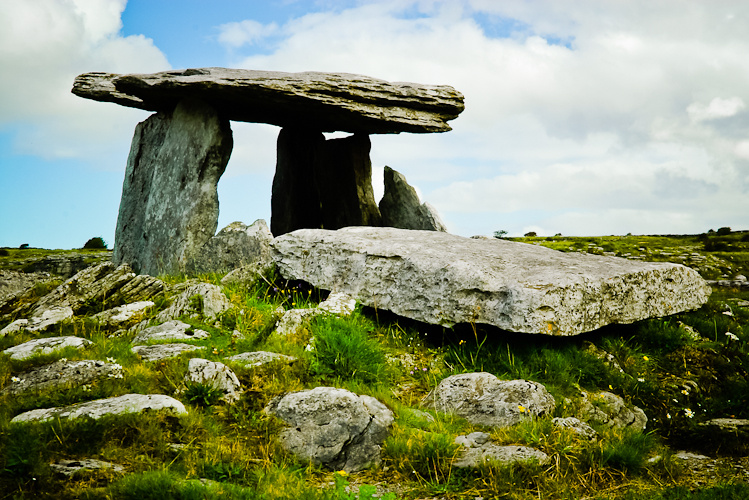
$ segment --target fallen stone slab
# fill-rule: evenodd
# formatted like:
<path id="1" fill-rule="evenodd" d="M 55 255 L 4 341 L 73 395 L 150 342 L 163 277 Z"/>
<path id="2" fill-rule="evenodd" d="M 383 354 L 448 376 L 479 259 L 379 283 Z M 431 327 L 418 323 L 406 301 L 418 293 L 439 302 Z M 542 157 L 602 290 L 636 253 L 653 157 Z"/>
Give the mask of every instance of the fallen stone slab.
<path id="1" fill-rule="evenodd" d="M 422 401 L 422 405 L 445 413 L 454 413 L 474 424 L 496 427 L 508 427 L 539 415 L 550 414 L 555 409 L 555 400 L 542 384 L 524 380 L 504 381 L 489 373 L 483 372 L 452 375 L 442 380 Z"/>
<path id="2" fill-rule="evenodd" d="M 148 346 L 144 345 L 137 345 L 132 347 L 131 351 L 138 355 L 144 362 L 152 362 L 177 357 L 186 352 L 190 352 L 204 349 L 203 347 L 186 344 L 173 343 L 171 344 L 160 344 Z"/>
<path id="3" fill-rule="evenodd" d="M 700 424 L 703 427 L 710 430 L 716 431 L 721 434 L 739 437 L 745 439 L 749 437 L 749 419 L 725 418 L 714 418 Z"/>
<path id="4" fill-rule="evenodd" d="M 15 395 L 30 392 L 61 390 L 62 388 L 86 385 L 98 380 L 105 380 L 109 378 L 123 378 L 123 368 L 120 364 L 95 360 L 87 360 L 69 361 L 64 358 L 53 363 L 30 370 L 13 377 L 10 384 L 3 388 L 0 394 L 10 394 Z"/>
<path id="5" fill-rule="evenodd" d="M 247 352 L 227 357 L 226 360 L 241 364 L 247 367 L 255 367 L 278 361 L 289 363 L 295 362 L 297 358 L 291 356 L 265 351 L 256 351 L 254 352 Z"/>
<path id="6" fill-rule="evenodd" d="M 66 460 L 64 459 L 50 464 L 51 471 L 66 477 L 71 477 L 79 472 L 94 471 L 105 471 L 117 473 L 124 473 L 125 469 L 121 465 L 96 459 Z"/>
<path id="7" fill-rule="evenodd" d="M 333 292 L 322 302 L 318 305 L 318 309 L 322 310 L 328 313 L 340 316 L 350 316 L 354 312 L 356 304 L 356 299 L 344 293 L 337 292 Z"/>
<path id="8" fill-rule="evenodd" d="M 109 415 L 120 415 L 147 412 L 162 412 L 171 416 L 185 415 L 187 411 L 183 404 L 172 397 L 161 395 L 126 394 L 121 396 L 85 402 L 63 407 L 33 410 L 19 414 L 12 419 L 10 423 L 31 422 L 42 422 L 54 419 L 74 419 L 84 417 L 96 419 Z"/>
<path id="9" fill-rule="evenodd" d="M 697 308 L 707 301 L 710 289 L 696 271 L 679 264 L 631 261 L 623 258 L 560 252 L 539 246 L 496 239 L 488 240 L 466 238 L 441 232 L 367 227 L 349 227 L 334 231 L 319 229 L 302 229 L 275 238 L 272 244 L 274 258 L 282 277 L 306 281 L 320 288 L 349 294 L 362 304 L 428 323 L 450 326 L 456 323 L 478 323 L 491 325 L 510 331 L 565 336 L 591 331 L 612 323 L 629 323 L 648 318 L 665 316 Z"/>
<path id="10" fill-rule="evenodd" d="M 394 420 L 392 412 L 378 400 L 369 396 L 360 396 L 343 389 L 328 387 L 318 387 L 311 390 L 292 393 L 276 398 L 264 410 L 284 421 L 289 426 L 278 435 L 285 448 L 303 460 L 335 470 L 353 472 L 381 464 L 381 445 L 389 434 L 389 429 Z"/>
<path id="11" fill-rule="evenodd" d="M 225 364 L 200 358 L 191 358 L 188 364 L 188 370 L 184 378 L 186 385 L 195 384 L 203 384 L 208 385 L 215 389 L 222 391 L 223 395 L 220 399 L 229 403 L 236 402 L 240 397 L 240 393 L 241 385 L 235 373 L 228 367 Z"/>
<path id="12" fill-rule="evenodd" d="M 132 345 L 142 345 L 152 341 L 188 341 L 204 339 L 210 337 L 209 333 L 199 329 L 195 329 L 188 324 L 182 322 L 177 320 L 172 320 L 158 325 L 146 328 L 139 333 L 132 341 Z"/>
<path id="13" fill-rule="evenodd" d="M 20 361 L 28 359 L 38 355 L 46 355 L 70 347 L 78 349 L 82 349 L 92 345 L 91 341 L 79 337 L 69 336 L 63 336 L 61 337 L 53 337 L 31 340 L 22 344 L 6 349 L 1 353 L 10 355 L 10 359 Z"/>
<path id="14" fill-rule="evenodd" d="M 443 132 L 451 129 L 446 122 L 457 117 L 464 109 L 463 96 L 452 87 L 406 83 L 393 83 L 361 75 L 311 72 L 295 73 L 219 68 L 200 68 L 145 74 L 85 73 L 75 79 L 72 92 L 80 97 L 153 111 L 170 111 L 184 98 L 200 99 L 212 105 L 230 120 L 273 124 L 282 127 L 308 128 L 325 132 L 342 131 L 357 133 Z"/>

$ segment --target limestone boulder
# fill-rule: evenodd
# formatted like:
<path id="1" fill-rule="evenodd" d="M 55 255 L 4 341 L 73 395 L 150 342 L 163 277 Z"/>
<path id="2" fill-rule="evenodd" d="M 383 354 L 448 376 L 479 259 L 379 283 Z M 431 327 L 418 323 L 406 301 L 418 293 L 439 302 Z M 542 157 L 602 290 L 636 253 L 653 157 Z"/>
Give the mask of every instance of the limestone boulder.
<path id="1" fill-rule="evenodd" d="M 70 361 L 63 359 L 53 363 L 27 371 L 13 378 L 10 384 L 3 388 L 0 394 L 9 394 L 16 395 L 29 392 L 50 391 L 55 391 L 65 388 L 85 385 L 100 380 L 105 380 L 109 378 L 123 378 L 123 371 L 122 366 L 116 363 L 97 360 L 86 360 Z"/>
<path id="2" fill-rule="evenodd" d="M 47 255 L 40 258 L 33 258 L 23 265 L 22 270 L 27 273 L 46 273 L 62 277 L 63 279 L 67 279 L 87 268 L 102 263 L 111 259 L 111 251 L 101 251 L 97 252 L 85 251 L 84 253 L 72 252 L 60 254 Z"/>
<path id="3" fill-rule="evenodd" d="M 591 426 L 575 417 L 568 417 L 564 418 L 558 417 L 551 420 L 554 427 L 569 429 L 579 436 L 587 440 L 592 441 L 597 439 L 598 434 Z"/>
<path id="4" fill-rule="evenodd" d="M 333 292 L 322 302 L 318 305 L 318 309 L 322 310 L 328 313 L 340 316 L 350 316 L 354 312 L 356 304 L 356 299 L 347 294 L 338 292 Z"/>
<path id="5" fill-rule="evenodd" d="M 381 461 L 381 447 L 394 420 L 392 412 L 378 400 L 368 396 L 359 396 L 346 390 L 329 387 L 318 387 L 311 390 L 292 393 L 274 399 L 266 409 L 268 413 L 277 417 L 289 425 L 279 435 L 282 444 L 303 461 L 308 461 L 331 469 L 352 472 L 378 465 Z"/>
<path id="6" fill-rule="evenodd" d="M 150 301 L 140 301 L 129 304 L 125 304 L 96 314 L 90 317 L 104 327 L 110 327 L 121 326 L 125 327 L 129 324 L 142 320 L 148 308 L 154 306 L 154 302 Z"/>
<path id="7" fill-rule="evenodd" d="M 31 340 L 13 347 L 4 350 L 2 353 L 10 356 L 10 359 L 20 361 L 26 360 L 38 355 L 44 355 L 51 354 L 69 347 L 81 350 L 93 344 L 92 342 L 83 338 L 71 336 L 63 336 L 61 337 L 51 337 Z"/>
<path id="8" fill-rule="evenodd" d="M 581 420 L 611 428 L 630 429 L 640 432 L 645 430 L 648 419 L 643 410 L 636 406 L 626 403 L 621 397 L 606 391 L 595 393 L 589 393 L 581 390 L 580 398 L 576 403 L 576 413 Z"/>
<path id="9" fill-rule="evenodd" d="M 145 362 L 153 362 L 177 357 L 186 352 L 192 352 L 198 350 L 202 350 L 205 348 L 188 344 L 178 343 L 173 343 L 169 344 L 159 344 L 147 346 L 145 345 L 136 345 L 131 347 L 131 351 L 139 356 Z"/>
<path id="10" fill-rule="evenodd" d="M 446 232 L 446 227 L 433 206 L 429 204 L 420 202 L 417 192 L 406 180 L 405 176 L 385 165 L 384 170 L 384 194 L 379 203 L 379 208 L 382 218 L 382 226 L 406 229 L 439 231 Z"/>
<path id="11" fill-rule="evenodd" d="M 166 321 L 175 319 L 183 316 L 187 316 L 193 318 L 203 318 L 209 320 L 213 320 L 217 318 L 219 314 L 231 308 L 232 304 L 218 286 L 207 283 L 198 282 L 190 285 L 175 298 L 170 306 L 158 314 L 156 319 L 159 321 Z"/>
<path id="12" fill-rule="evenodd" d="M 367 227 L 349 227 L 334 231 L 319 229 L 302 229 L 275 238 L 272 244 L 274 257 L 280 272 L 285 278 L 304 280 L 319 288 L 347 293 L 363 304 L 427 323 L 446 325 L 471 322 L 492 325 L 508 331 L 565 336 L 591 331 L 612 323 L 628 323 L 652 317 L 659 317 L 697 308 L 706 302 L 710 289 L 696 271 L 679 264 L 631 261 L 623 258 L 560 252 L 539 246 L 496 239 L 491 240 L 471 239 L 440 232 Z"/>
<path id="13" fill-rule="evenodd" d="M 188 99 L 178 103 L 167 111 L 155 114 L 137 125 L 127 162 L 115 236 L 113 263 L 128 264 L 139 273 L 154 275 L 184 272 L 188 264 L 215 234 L 218 223 L 218 205 L 217 184 L 226 167 L 234 143 L 228 119 L 211 106 L 201 101 Z"/>
<path id="14" fill-rule="evenodd" d="M 119 75 L 108 73 L 88 73 L 77 76 L 72 92 L 81 97 L 154 111 L 170 111 L 181 99 L 198 97 L 216 108 L 230 120 L 267 123 L 283 127 L 309 128 L 322 131 L 339 131 L 372 133 L 429 132 L 443 132 L 451 129 L 446 122 L 457 117 L 464 108 L 462 95 L 450 86 L 421 85 L 412 83 L 393 83 L 365 76 L 341 73 L 320 73 L 316 72 L 290 73 L 219 68 L 200 68 L 164 71 L 159 73 Z"/>
<path id="15" fill-rule="evenodd" d="M 172 320 L 161 324 L 145 328 L 136 335 L 132 342 L 133 345 L 142 345 L 151 342 L 174 341 L 190 341 L 204 339 L 210 337 L 209 333 L 199 329 L 194 328 L 190 325 L 177 320 Z"/>
<path id="16" fill-rule="evenodd" d="M 235 373 L 227 366 L 219 362 L 215 362 L 200 358 L 193 358 L 189 361 L 187 374 L 185 376 L 184 380 L 187 385 L 194 384 L 205 384 L 223 392 L 222 400 L 231 403 L 239 400 L 241 385 Z"/>
<path id="17" fill-rule="evenodd" d="M 309 326 L 314 318 L 326 313 L 322 310 L 317 308 L 310 308 L 306 309 L 293 309 L 285 311 L 276 324 L 276 332 L 282 336 L 289 336 L 299 334 L 305 329 L 309 332 Z"/>
<path id="18" fill-rule="evenodd" d="M 253 352 L 247 352 L 227 357 L 226 360 L 230 361 L 249 367 L 256 367 L 275 362 L 283 362 L 289 364 L 295 361 L 295 357 L 285 355 L 266 351 L 257 351 Z"/>
<path id="19" fill-rule="evenodd" d="M 234 222 L 220 231 L 190 257 L 186 269 L 188 273 L 198 273 L 227 272 L 245 266 L 251 266 L 263 269 L 268 268 L 272 263 L 270 248 L 270 243 L 273 237 L 265 221 L 261 219 L 248 226 L 240 222 Z"/>
<path id="20" fill-rule="evenodd" d="M 186 409 L 182 403 L 172 397 L 160 395 L 127 394 L 121 396 L 85 402 L 63 407 L 33 410 L 19 414 L 12 419 L 10 423 L 35 422 L 43 422 L 55 419 L 75 419 L 85 417 L 95 419 L 110 415 L 121 415 L 146 412 L 152 413 L 157 412 L 172 416 L 178 416 L 187 414 Z"/>
<path id="21" fill-rule="evenodd" d="M 50 464 L 51 470 L 55 473 L 65 477 L 71 477 L 80 472 L 101 471 L 100 470 L 117 473 L 124 473 L 125 469 L 121 465 L 96 459 L 88 459 L 74 460 L 62 459 Z"/>
<path id="22" fill-rule="evenodd" d="M 555 400 L 542 384 L 524 380 L 504 381 L 489 373 L 483 372 L 452 375 L 442 380 L 422 401 L 422 405 L 446 413 L 454 413 L 474 424 L 496 427 L 509 427 L 536 416 L 550 414 L 555 409 Z"/>
<path id="23" fill-rule="evenodd" d="M 530 447 L 513 445 L 512 446 L 500 445 L 491 442 L 489 434 L 481 432 L 475 432 L 465 436 L 459 436 L 455 439 L 456 443 L 461 445 L 461 450 L 452 465 L 459 468 L 474 468 L 488 464 L 509 464 L 534 461 L 542 465 L 549 463 L 550 457 L 546 454 L 536 449 Z"/>
<path id="24" fill-rule="evenodd" d="M 68 306 L 56 306 L 41 311 L 38 315 L 34 316 L 30 319 L 19 319 L 11 323 L 0 331 L 0 337 L 23 330 L 36 333 L 40 333 L 45 331 L 51 327 L 73 317 L 73 310 Z"/>

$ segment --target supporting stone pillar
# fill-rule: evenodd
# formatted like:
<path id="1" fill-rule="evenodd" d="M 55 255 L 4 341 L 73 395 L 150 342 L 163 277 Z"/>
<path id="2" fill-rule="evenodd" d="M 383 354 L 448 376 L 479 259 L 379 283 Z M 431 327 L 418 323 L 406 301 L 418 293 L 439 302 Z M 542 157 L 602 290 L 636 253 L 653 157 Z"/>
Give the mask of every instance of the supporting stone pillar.
<path id="1" fill-rule="evenodd" d="M 116 231 L 113 260 L 116 264 L 127 263 L 137 272 L 153 275 L 184 272 L 187 260 L 215 234 L 218 222 L 218 205 L 217 184 L 227 165 L 233 144 L 229 121 L 219 115 L 216 109 L 200 101 L 182 100 L 171 113 L 159 112 L 137 125 L 128 158 Z"/>
<path id="2" fill-rule="evenodd" d="M 373 194 L 369 153 L 371 145 L 368 135 L 360 134 L 340 139 L 325 140 L 322 133 L 303 129 L 282 128 L 277 143 L 277 164 L 273 184 L 271 207 L 271 231 L 276 236 L 303 228 L 315 228 L 336 229 L 348 226 L 381 226 L 381 217 Z"/>

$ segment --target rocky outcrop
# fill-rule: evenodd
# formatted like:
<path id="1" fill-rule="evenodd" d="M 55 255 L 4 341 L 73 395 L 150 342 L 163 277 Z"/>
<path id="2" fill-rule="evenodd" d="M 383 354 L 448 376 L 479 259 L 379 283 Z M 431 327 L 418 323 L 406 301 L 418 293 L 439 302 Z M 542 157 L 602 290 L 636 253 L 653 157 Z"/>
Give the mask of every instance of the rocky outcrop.
<path id="1" fill-rule="evenodd" d="M 633 405 L 627 404 L 621 397 L 606 391 L 591 394 L 585 391 L 581 391 L 580 398 L 576 403 L 576 413 L 581 420 L 610 428 L 629 429 L 639 432 L 645 431 L 648 419 L 643 410 Z"/>
<path id="2" fill-rule="evenodd" d="M 202 347 L 188 344 L 172 343 L 170 344 L 158 344 L 149 346 L 143 345 L 136 345 L 131 348 L 131 351 L 136 354 L 145 362 L 152 362 L 177 357 L 186 352 L 190 352 L 205 349 Z"/>
<path id="3" fill-rule="evenodd" d="M 117 264 L 126 263 L 140 273 L 154 275 L 184 272 L 188 263 L 214 235 L 218 225 L 218 207 L 217 184 L 228 163 L 233 143 L 229 121 L 214 108 L 200 101 L 183 100 L 169 111 L 153 115 L 136 127 L 127 164 L 116 230 L 113 260 Z"/>
<path id="4" fill-rule="evenodd" d="M 446 325 L 471 322 L 493 325 L 509 331 L 565 336 L 591 331 L 612 323 L 628 323 L 697 308 L 706 302 L 710 289 L 696 271 L 679 264 L 630 261 L 622 258 L 560 252 L 539 246 L 500 240 L 471 239 L 434 231 L 418 231 L 389 228 L 351 227 L 338 230 L 302 229 L 276 238 L 272 243 L 274 258 L 282 275 L 288 279 L 300 279 L 324 289 L 348 293 L 363 304 L 428 323 Z"/>
<path id="5" fill-rule="evenodd" d="M 209 334 L 203 330 L 195 329 L 187 324 L 177 320 L 171 320 L 159 325 L 148 327 L 139 332 L 132 342 L 133 345 L 142 345 L 152 341 L 188 341 L 204 339 L 209 337 Z"/>
<path id="6" fill-rule="evenodd" d="M 20 361 L 26 360 L 38 355 L 46 355 L 51 354 L 69 347 L 81 350 L 93 344 L 92 342 L 83 338 L 71 336 L 63 336 L 61 337 L 51 337 L 31 340 L 26 342 L 4 350 L 2 353 L 10 356 L 10 359 Z"/>
<path id="7" fill-rule="evenodd" d="M 11 394 L 16 395 L 29 392 L 38 392 L 44 390 L 55 391 L 68 387 L 80 386 L 92 383 L 97 380 L 105 380 L 109 378 L 123 378 L 123 367 L 116 363 L 97 360 L 88 360 L 70 361 L 63 359 L 53 363 L 39 367 L 23 373 L 13 378 L 10 384 L 3 388 L 0 394 Z"/>
<path id="8" fill-rule="evenodd" d="M 120 326 L 125 327 L 129 324 L 135 323 L 142 319 L 148 309 L 156 304 L 151 301 L 139 301 L 130 304 L 126 304 L 92 315 L 91 319 L 97 322 L 104 327 L 113 327 Z"/>
<path id="9" fill-rule="evenodd" d="M 187 273 L 224 273 L 245 266 L 254 266 L 260 269 L 268 268 L 272 263 L 270 248 L 270 243 L 273 237 L 264 220 L 260 219 L 248 226 L 240 222 L 234 222 L 222 229 L 188 259 L 186 269 Z"/>
<path id="10" fill-rule="evenodd" d="M 554 411 L 555 400 L 542 384 L 524 380 L 502 381 L 490 373 L 478 372 L 453 375 L 442 380 L 423 400 L 422 405 L 447 413 L 454 413 L 474 424 L 496 427 L 508 427 L 535 416 L 548 414 Z"/>
<path id="11" fill-rule="evenodd" d="M 550 461 L 549 455 L 530 447 L 513 445 L 509 446 L 498 445 L 491 442 L 489 434 L 481 432 L 474 432 L 466 436 L 459 436 L 455 439 L 456 443 L 461 445 L 461 450 L 452 465 L 459 468 L 474 468 L 489 464 L 509 464 L 534 461 L 543 466 Z"/>
<path id="12" fill-rule="evenodd" d="M 184 380 L 188 387 L 192 384 L 202 384 L 207 385 L 223 393 L 221 400 L 231 403 L 236 402 L 240 396 L 241 385 L 235 373 L 228 367 L 222 363 L 199 358 L 193 358 L 189 360 L 187 375 L 186 373 Z"/>
<path id="13" fill-rule="evenodd" d="M 19 319 L 11 323 L 0 331 L 0 337 L 23 330 L 36 333 L 44 332 L 49 328 L 75 316 L 73 310 L 68 306 L 61 306 L 43 310 L 40 314 L 29 319 Z"/>
<path id="14" fill-rule="evenodd" d="M 187 411 L 183 404 L 172 397 L 161 395 L 128 394 L 122 396 L 85 402 L 63 407 L 33 410 L 19 414 L 12 419 L 11 423 L 32 422 L 43 422 L 55 419 L 75 419 L 84 417 L 96 419 L 109 415 L 119 415 L 147 412 L 158 412 L 173 416 L 186 415 Z"/>
<path id="15" fill-rule="evenodd" d="M 382 226 L 405 229 L 427 230 L 447 232 L 446 227 L 434 208 L 428 203 L 421 203 L 415 189 L 407 183 L 405 176 L 385 165 L 384 170 L 384 194 L 379 203 L 379 208 L 382 218 Z"/>
<path id="16" fill-rule="evenodd" d="M 381 226 L 380 212 L 375 201 L 371 180 L 370 141 L 367 135 L 359 134 L 344 138 L 326 140 L 321 132 L 314 129 L 283 128 L 280 132 L 277 143 L 277 161 L 271 196 L 271 231 L 276 236 L 301 228 L 321 228 L 336 229 L 348 226 Z"/>
<path id="17" fill-rule="evenodd" d="M 232 304 L 218 286 L 207 283 L 198 282 L 190 285 L 174 299 L 172 303 L 169 307 L 158 314 L 156 319 L 159 321 L 173 320 L 182 316 L 187 316 L 193 318 L 204 318 L 208 320 L 216 319 L 219 314 L 231 308 Z"/>
<path id="18" fill-rule="evenodd" d="M 380 464 L 381 445 L 389 434 L 389 428 L 394 420 L 392 412 L 380 402 L 369 396 L 359 396 L 343 389 L 328 387 L 318 387 L 312 390 L 291 393 L 275 399 L 266 407 L 266 412 L 279 418 L 290 426 L 280 432 L 279 437 L 283 445 L 302 460 L 327 467 L 333 470 L 357 471 Z"/>
<path id="19" fill-rule="evenodd" d="M 341 73 L 290 73 L 219 68 L 199 68 L 147 74 L 116 75 L 109 73 L 87 73 L 76 77 L 72 92 L 78 96 L 99 101 L 112 102 L 125 106 L 161 112 L 172 110 L 180 100 L 197 96 L 215 107 L 230 120 L 264 123 L 286 127 L 309 128 L 321 131 L 337 131 L 373 133 L 428 132 L 441 132 L 451 130 L 446 122 L 455 118 L 464 110 L 463 96 L 451 87 L 388 82 L 365 76 Z"/>

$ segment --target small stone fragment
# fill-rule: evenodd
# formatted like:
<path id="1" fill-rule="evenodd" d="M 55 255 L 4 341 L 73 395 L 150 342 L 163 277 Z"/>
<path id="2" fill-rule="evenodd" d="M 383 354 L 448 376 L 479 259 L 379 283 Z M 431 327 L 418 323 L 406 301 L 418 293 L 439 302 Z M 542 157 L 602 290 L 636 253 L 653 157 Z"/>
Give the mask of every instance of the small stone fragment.
<path id="1" fill-rule="evenodd" d="M 243 365 L 247 367 L 255 367 L 278 361 L 289 363 L 296 361 L 295 357 L 285 355 L 266 351 L 257 351 L 255 352 L 246 352 L 231 356 L 226 358 L 227 361 L 232 361 Z"/>
<path id="2" fill-rule="evenodd" d="M 209 337 L 208 333 L 199 329 L 194 329 L 189 325 L 177 320 L 172 320 L 159 325 L 146 328 L 141 331 L 132 341 L 132 345 L 140 345 L 148 343 L 150 341 L 164 341 L 169 340 L 188 341 L 204 339 Z"/>

